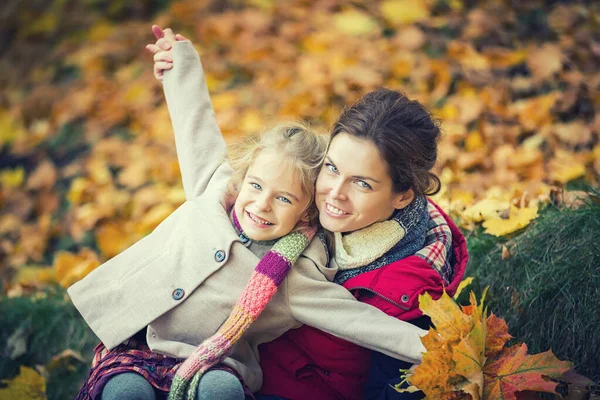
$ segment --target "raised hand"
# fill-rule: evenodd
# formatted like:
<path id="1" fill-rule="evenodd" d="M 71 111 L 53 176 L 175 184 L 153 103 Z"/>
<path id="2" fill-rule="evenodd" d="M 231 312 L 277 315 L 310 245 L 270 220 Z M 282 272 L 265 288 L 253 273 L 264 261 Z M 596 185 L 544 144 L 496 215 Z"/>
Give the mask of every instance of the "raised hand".
<path id="1" fill-rule="evenodd" d="M 163 81 L 163 77 L 164 71 L 169 70 L 172 68 L 173 59 L 171 50 L 173 45 L 176 41 L 180 41 L 189 40 L 180 34 L 174 34 L 170 28 L 163 29 L 157 25 L 152 25 L 152 32 L 157 40 L 156 43 L 146 45 L 147 50 L 154 54 L 154 65 L 153 70 L 155 78 L 161 82 Z"/>

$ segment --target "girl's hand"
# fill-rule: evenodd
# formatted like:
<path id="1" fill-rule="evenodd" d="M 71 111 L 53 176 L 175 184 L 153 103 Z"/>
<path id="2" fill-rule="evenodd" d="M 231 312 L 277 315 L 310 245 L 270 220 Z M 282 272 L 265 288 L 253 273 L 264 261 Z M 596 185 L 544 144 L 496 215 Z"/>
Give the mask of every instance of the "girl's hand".
<path id="1" fill-rule="evenodd" d="M 175 35 L 170 28 L 163 29 L 156 25 L 152 25 L 152 31 L 157 40 L 155 44 L 148 44 L 146 47 L 147 50 L 154 54 L 154 65 L 153 70 L 155 78 L 162 83 L 164 71 L 172 68 L 173 59 L 171 50 L 173 45 L 176 41 L 182 41 L 187 40 L 183 35 L 177 34 Z"/>

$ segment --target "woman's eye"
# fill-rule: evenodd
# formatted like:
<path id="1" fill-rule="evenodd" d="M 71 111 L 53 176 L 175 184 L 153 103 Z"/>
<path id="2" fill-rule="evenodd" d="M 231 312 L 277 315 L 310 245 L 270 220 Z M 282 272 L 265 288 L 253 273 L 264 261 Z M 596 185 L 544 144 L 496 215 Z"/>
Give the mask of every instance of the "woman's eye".
<path id="1" fill-rule="evenodd" d="M 369 184 L 364 181 L 359 180 L 358 182 L 357 180 L 357 184 L 361 187 L 367 189 L 372 189 L 372 188 Z"/>
<path id="2" fill-rule="evenodd" d="M 286 203 L 291 204 L 293 203 L 288 199 L 286 197 L 280 196 L 279 195 L 278 200 L 279 200 Z"/>
<path id="3" fill-rule="evenodd" d="M 260 185 L 254 182 L 251 182 L 250 184 L 253 188 L 257 190 L 261 190 L 262 189 Z"/>
<path id="4" fill-rule="evenodd" d="M 325 165 L 331 172 L 338 173 L 338 170 L 333 164 L 327 163 Z"/>

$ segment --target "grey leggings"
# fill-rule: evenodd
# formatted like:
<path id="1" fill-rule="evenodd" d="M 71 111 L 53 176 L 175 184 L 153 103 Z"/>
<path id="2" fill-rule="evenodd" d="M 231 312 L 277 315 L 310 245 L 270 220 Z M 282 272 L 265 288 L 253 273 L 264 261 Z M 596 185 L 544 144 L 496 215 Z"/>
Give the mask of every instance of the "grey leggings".
<path id="1" fill-rule="evenodd" d="M 138 400 L 156 400 L 157 398 L 155 391 L 151 384 L 145 380 L 143 376 L 134 372 L 129 372 L 116 375 L 109 379 L 102 392 L 101 400 L 115 400 L 119 399 Z M 245 398 L 244 390 L 241 383 L 237 377 L 227 371 L 219 370 L 211 370 L 206 373 L 200 381 L 196 396 L 196 400 L 222 399 L 241 400 Z"/>

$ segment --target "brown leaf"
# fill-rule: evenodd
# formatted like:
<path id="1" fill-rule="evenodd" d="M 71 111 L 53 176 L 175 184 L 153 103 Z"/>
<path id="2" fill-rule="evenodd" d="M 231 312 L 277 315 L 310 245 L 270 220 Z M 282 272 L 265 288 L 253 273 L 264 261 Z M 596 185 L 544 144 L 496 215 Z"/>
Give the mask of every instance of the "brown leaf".
<path id="1" fill-rule="evenodd" d="M 502 247 L 502 257 L 501 255 L 502 260 L 506 260 L 510 258 L 511 256 L 511 254 L 506 245 L 503 244 Z"/>
<path id="2" fill-rule="evenodd" d="M 546 44 L 541 47 L 533 49 L 527 57 L 527 63 L 534 77 L 538 81 L 542 81 L 551 77 L 562 69 L 563 61 L 564 56 L 559 46 L 551 44 Z"/>
<path id="3" fill-rule="evenodd" d="M 57 173 L 56 168 L 50 160 L 46 159 L 41 162 L 28 178 L 27 183 L 27 189 L 33 189 L 50 188 L 55 185 L 57 177 Z"/>

